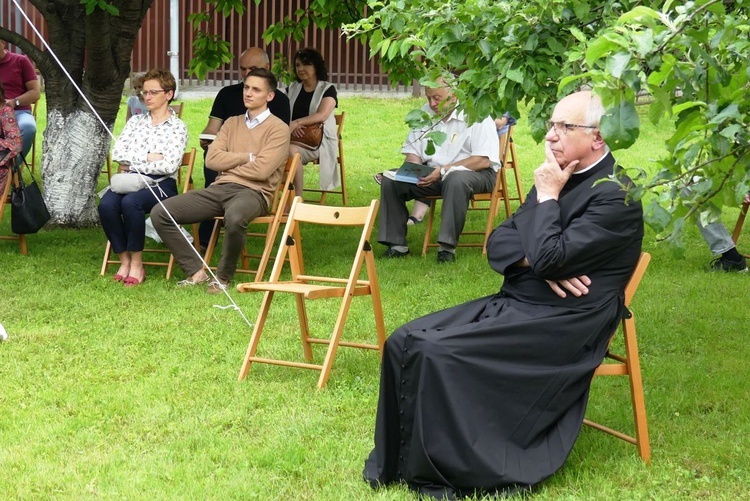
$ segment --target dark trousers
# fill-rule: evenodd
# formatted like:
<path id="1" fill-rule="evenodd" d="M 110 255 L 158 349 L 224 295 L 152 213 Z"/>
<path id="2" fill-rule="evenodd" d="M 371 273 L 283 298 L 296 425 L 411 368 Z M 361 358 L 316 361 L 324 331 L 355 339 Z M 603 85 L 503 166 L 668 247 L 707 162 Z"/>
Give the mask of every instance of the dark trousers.
<path id="1" fill-rule="evenodd" d="M 202 222 L 199 227 L 199 240 L 201 248 L 207 248 L 214 225 L 214 220 L 207 220 Z M 218 172 L 205 167 L 205 162 L 207 151 L 204 151 L 204 166 L 203 170 L 204 174 L 204 188 L 208 188 L 216 179 Z"/>
<path id="2" fill-rule="evenodd" d="M 477 171 L 455 171 L 447 175 L 444 180 L 431 186 L 421 187 L 414 184 L 396 181 L 383 177 L 381 187 L 381 200 L 379 212 L 379 224 L 378 241 L 385 245 L 392 246 L 397 245 L 406 246 L 407 224 L 409 213 L 405 203 L 409 200 L 438 195 L 443 197 L 438 243 L 452 248 L 456 246 L 464 226 L 470 197 L 475 193 L 490 193 L 494 187 L 496 172 L 490 168 Z"/>
<path id="3" fill-rule="evenodd" d="M 112 246 L 112 250 L 117 254 L 128 251 L 133 252 L 143 251 L 145 240 L 145 217 L 158 202 L 150 190 L 146 188 L 129 194 L 121 195 L 108 190 L 99 202 L 98 211 L 103 229 Z M 176 179 L 167 179 L 159 182 L 163 195 L 157 187 L 153 188 L 155 195 L 162 200 L 177 195 Z"/>
<path id="4" fill-rule="evenodd" d="M 223 216 L 225 231 L 222 254 L 217 267 L 217 277 L 224 281 L 230 281 L 235 273 L 238 259 L 246 242 L 246 228 L 250 221 L 267 213 L 267 202 L 260 192 L 235 183 L 218 183 L 198 191 L 191 191 L 166 201 L 164 206 L 178 224 L 187 224 L 205 221 L 218 216 Z M 168 215 L 162 207 L 156 207 L 151 215 L 154 226 L 160 236 L 172 253 L 186 276 L 191 276 L 203 268 L 202 262 L 190 244 L 184 237 L 180 229 L 171 222 Z"/>

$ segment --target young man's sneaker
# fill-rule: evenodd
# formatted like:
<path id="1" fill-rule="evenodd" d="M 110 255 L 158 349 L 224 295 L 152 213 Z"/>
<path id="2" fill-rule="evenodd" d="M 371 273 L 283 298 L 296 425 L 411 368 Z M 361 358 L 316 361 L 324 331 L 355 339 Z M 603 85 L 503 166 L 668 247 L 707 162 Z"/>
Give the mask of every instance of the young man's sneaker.
<path id="1" fill-rule="evenodd" d="M 744 257 L 740 256 L 739 259 L 734 260 L 722 255 L 711 261 L 710 266 L 713 271 L 738 272 L 747 272 L 748 270 L 746 261 Z"/>
<path id="2" fill-rule="evenodd" d="M 206 293 L 211 294 L 219 294 L 228 289 L 229 282 L 225 282 L 220 279 L 215 281 L 211 281 L 206 290 Z"/>

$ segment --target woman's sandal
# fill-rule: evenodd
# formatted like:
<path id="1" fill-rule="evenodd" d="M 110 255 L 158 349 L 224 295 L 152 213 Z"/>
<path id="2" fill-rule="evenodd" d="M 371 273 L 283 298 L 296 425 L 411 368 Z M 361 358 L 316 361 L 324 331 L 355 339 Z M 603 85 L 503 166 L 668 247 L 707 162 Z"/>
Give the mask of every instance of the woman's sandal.
<path id="1" fill-rule="evenodd" d="M 129 276 L 125 278 L 123 282 L 125 287 L 133 287 L 141 284 L 146 281 L 146 276 L 145 269 L 144 269 L 142 277 L 140 281 L 135 277 L 133 276 Z"/>
<path id="2" fill-rule="evenodd" d="M 422 222 L 422 220 L 410 215 L 408 218 L 407 225 L 416 225 Z"/>

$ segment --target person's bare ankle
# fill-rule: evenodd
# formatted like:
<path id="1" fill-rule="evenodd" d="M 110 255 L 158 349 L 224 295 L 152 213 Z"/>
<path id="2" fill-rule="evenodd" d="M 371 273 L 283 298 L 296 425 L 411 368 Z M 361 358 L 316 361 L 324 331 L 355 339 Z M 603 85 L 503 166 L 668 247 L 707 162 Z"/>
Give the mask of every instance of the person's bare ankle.
<path id="1" fill-rule="evenodd" d="M 195 283 L 199 283 L 207 281 L 208 277 L 204 270 L 202 269 L 197 272 L 191 277 L 191 281 Z"/>

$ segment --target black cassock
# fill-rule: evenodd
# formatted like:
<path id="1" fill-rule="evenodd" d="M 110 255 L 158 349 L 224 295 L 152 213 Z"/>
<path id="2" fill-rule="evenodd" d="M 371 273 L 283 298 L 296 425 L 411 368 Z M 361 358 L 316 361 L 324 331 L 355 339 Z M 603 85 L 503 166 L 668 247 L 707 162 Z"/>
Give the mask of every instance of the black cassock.
<path id="1" fill-rule="evenodd" d="M 437 497 L 509 490 L 535 485 L 559 469 L 571 451 L 582 425 L 591 379 L 624 312 L 624 288 L 639 257 L 643 232 L 641 203 L 625 202 L 625 193 L 613 182 L 593 183 L 613 173 L 614 159 L 609 153 L 591 170 L 571 177 L 558 200 L 536 204 L 536 189 L 532 189 L 524 205 L 492 233 L 487 249 L 491 267 L 506 277 L 499 293 L 419 318 L 400 327 L 387 340 L 382 367 L 374 449 L 365 463 L 364 476 L 373 486 L 404 481 L 412 488 Z M 585 275 L 593 281 L 587 296 L 559 298 L 545 281 Z M 513 266 L 526 255 L 532 267 Z"/>

